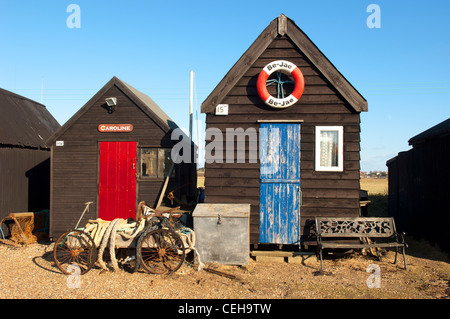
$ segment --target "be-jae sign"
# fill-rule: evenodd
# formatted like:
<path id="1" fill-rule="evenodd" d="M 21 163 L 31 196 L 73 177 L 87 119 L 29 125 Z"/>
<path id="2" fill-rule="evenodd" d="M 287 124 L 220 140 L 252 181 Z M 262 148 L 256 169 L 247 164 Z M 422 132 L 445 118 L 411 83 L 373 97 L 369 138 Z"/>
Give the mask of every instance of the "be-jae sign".
<path id="1" fill-rule="evenodd" d="M 133 131 L 133 125 L 131 124 L 101 124 L 98 126 L 98 130 L 101 132 L 129 132 Z"/>

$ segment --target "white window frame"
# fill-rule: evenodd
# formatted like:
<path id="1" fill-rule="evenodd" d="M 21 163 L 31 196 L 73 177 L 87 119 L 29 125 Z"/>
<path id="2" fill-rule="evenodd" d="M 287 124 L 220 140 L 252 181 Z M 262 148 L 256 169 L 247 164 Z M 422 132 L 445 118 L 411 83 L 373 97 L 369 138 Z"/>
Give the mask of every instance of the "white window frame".
<path id="1" fill-rule="evenodd" d="M 343 154 L 343 126 L 316 126 L 315 131 L 315 170 L 318 171 L 343 172 L 343 163 L 344 159 Z M 338 166 L 320 166 L 320 141 L 321 131 L 338 131 Z"/>

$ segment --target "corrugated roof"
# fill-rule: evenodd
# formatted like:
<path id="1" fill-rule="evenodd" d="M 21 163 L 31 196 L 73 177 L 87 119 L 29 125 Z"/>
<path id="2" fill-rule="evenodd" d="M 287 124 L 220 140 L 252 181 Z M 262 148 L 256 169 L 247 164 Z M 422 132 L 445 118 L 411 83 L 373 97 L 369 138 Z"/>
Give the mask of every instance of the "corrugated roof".
<path id="1" fill-rule="evenodd" d="M 409 145 L 414 145 L 425 142 L 427 140 L 436 137 L 445 135 L 450 134 L 450 118 L 432 127 L 413 137 L 408 141 Z"/>
<path id="2" fill-rule="evenodd" d="M 0 89 L 0 144 L 24 147 L 49 148 L 45 141 L 61 126 L 47 109 L 44 105 L 4 89 Z"/>

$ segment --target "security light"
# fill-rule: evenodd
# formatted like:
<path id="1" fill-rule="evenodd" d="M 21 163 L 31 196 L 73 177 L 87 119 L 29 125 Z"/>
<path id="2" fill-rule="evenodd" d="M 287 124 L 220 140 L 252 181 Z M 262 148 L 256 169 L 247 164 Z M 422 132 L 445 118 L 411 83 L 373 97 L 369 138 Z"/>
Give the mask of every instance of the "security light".
<path id="1" fill-rule="evenodd" d="M 117 98 L 115 97 L 109 97 L 111 98 L 106 98 L 105 101 L 109 107 L 113 107 L 117 105 Z"/>
<path id="2" fill-rule="evenodd" d="M 105 101 L 108 107 L 109 107 L 109 111 L 107 112 L 111 113 L 115 111 L 115 108 L 117 104 L 117 98 L 115 97 L 108 97 L 110 98 L 106 98 Z"/>

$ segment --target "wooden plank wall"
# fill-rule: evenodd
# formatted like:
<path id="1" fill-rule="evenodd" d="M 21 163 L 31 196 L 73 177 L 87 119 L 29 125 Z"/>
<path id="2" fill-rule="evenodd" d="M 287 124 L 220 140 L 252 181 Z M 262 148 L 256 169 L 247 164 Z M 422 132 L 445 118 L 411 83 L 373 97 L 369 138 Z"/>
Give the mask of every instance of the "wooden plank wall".
<path id="1" fill-rule="evenodd" d="M 50 154 L 49 150 L 4 146 L 0 146 L 0 160 L 1 170 L 0 193 L 0 220 L 11 213 L 34 211 L 35 212 L 49 208 L 50 178 Z"/>
<path id="2" fill-rule="evenodd" d="M 397 157 L 388 161 L 389 179 L 389 214 L 395 218 L 398 230 L 417 237 L 426 239 L 438 244 L 446 251 L 450 253 L 450 201 L 448 197 L 450 190 L 450 168 L 448 164 L 450 160 L 450 135 L 439 137 L 414 146 L 410 151 L 399 153 Z"/>
<path id="3" fill-rule="evenodd" d="M 229 115 L 225 116 L 206 115 L 206 128 L 218 128 L 223 132 L 230 127 L 247 129 L 252 127 L 259 133 L 259 120 L 302 120 L 301 133 L 301 186 L 303 194 L 303 202 L 301 213 L 302 234 L 308 236 L 306 229 L 315 216 L 359 216 L 360 124 L 359 113 L 352 112 L 350 107 L 314 66 L 285 36 L 275 40 L 231 90 L 221 103 L 229 104 Z M 245 163 L 213 163 L 205 165 L 205 200 L 209 203 L 251 203 L 250 232 L 251 244 L 259 243 L 259 163 Z M 267 63 L 279 59 L 284 59 L 292 62 L 299 66 L 305 78 L 305 90 L 299 101 L 293 106 L 286 109 L 273 109 L 265 105 L 258 96 L 256 90 L 256 83 L 259 72 Z M 314 129 L 320 125 L 344 125 L 344 172 L 315 172 L 314 167 Z M 248 143 L 246 150 L 248 159 Z"/>
<path id="4" fill-rule="evenodd" d="M 54 238 L 60 234 L 74 227 L 85 207 L 84 203 L 88 201 L 94 202 L 81 224 L 88 220 L 97 218 L 98 182 L 98 163 L 99 141 L 138 141 L 138 147 L 157 147 L 170 148 L 174 145 L 174 141 L 142 111 L 117 87 L 113 86 L 82 116 L 57 140 L 65 141 L 63 147 L 52 146 L 52 198 L 50 228 L 50 236 Z M 137 179 L 137 203 L 144 200 L 152 206 L 156 202 L 163 183 L 163 179 L 155 179 L 151 180 Z M 99 133 L 98 124 L 115 124 L 131 124 L 135 127 L 131 133 Z M 180 177 L 180 168 L 177 164 L 177 178 L 170 180 L 168 190 L 175 189 L 189 181 L 187 176 Z M 115 113 L 109 114 L 105 105 L 105 97 L 117 97 L 117 105 Z M 195 163 L 193 170 L 195 175 Z M 178 194 L 186 189 L 178 191 Z"/>

